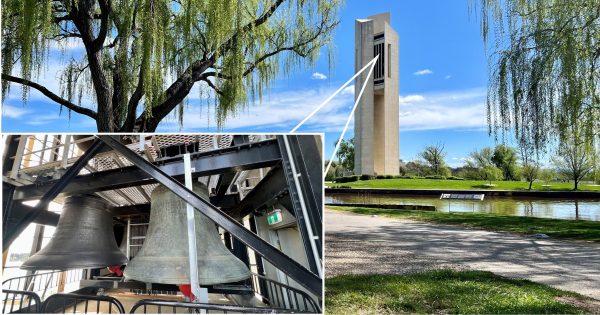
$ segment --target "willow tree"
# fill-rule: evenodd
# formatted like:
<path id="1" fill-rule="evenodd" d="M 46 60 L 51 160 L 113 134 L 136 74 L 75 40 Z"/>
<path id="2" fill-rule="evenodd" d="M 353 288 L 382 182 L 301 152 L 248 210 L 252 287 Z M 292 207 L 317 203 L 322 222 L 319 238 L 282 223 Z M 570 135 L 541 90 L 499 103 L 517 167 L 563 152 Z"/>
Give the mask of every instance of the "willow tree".
<path id="1" fill-rule="evenodd" d="M 2 5 L 2 89 L 4 98 L 13 82 L 22 85 L 24 103 L 28 99 L 30 89 L 36 89 L 62 108 L 96 119 L 98 132 L 154 131 L 161 120 L 173 112 L 182 123 L 186 98 L 197 82 L 200 90 L 210 93 L 206 98 L 213 99 L 218 123 L 245 106 L 249 101 L 260 97 L 278 75 L 285 75 L 300 67 L 315 64 L 322 47 L 329 48 L 332 41 L 332 32 L 338 23 L 337 14 L 341 0 L 27 0 L 3 0 Z M 60 74 L 60 91 L 52 91 L 36 82 L 48 66 L 51 48 L 62 47 L 69 41 L 77 41 L 84 49 L 84 54 L 68 59 Z M 81 104 L 86 95 L 94 101 Z"/>
<path id="2" fill-rule="evenodd" d="M 488 121 L 490 132 L 497 136 L 509 132 L 514 133 L 519 144 L 528 153 L 546 152 L 549 146 L 556 148 L 555 143 L 578 142 L 589 151 L 597 150 L 600 132 L 600 2 L 592 0 L 471 0 L 471 8 L 480 9 L 481 26 L 484 42 L 493 44 L 490 50 L 490 78 L 488 88 Z"/>

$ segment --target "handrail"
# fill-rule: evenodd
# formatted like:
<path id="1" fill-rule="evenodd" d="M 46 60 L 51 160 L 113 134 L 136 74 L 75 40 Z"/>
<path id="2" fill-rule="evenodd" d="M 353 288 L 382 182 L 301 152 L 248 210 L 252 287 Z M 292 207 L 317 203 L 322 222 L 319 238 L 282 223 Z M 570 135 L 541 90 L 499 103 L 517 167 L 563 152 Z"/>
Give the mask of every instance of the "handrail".
<path id="1" fill-rule="evenodd" d="M 108 302 L 109 304 L 108 313 L 112 313 L 112 305 L 114 305 L 120 314 L 124 314 L 125 312 L 124 308 L 120 301 L 113 297 L 108 296 L 88 295 L 65 293 L 58 293 L 60 294 L 55 294 L 47 298 L 42 304 L 41 313 L 54 313 L 56 310 L 50 308 L 52 302 L 56 303 L 56 299 L 63 302 L 58 304 L 62 306 L 62 312 L 65 313 L 67 309 L 73 306 L 72 313 L 78 313 L 77 308 L 77 304 L 80 302 L 85 302 L 83 312 L 79 311 L 79 313 L 86 313 L 88 312 L 89 301 L 96 301 L 96 308 L 95 312 L 96 314 L 100 313 L 100 302 Z M 71 303 L 67 303 L 68 300 Z"/>
<path id="2" fill-rule="evenodd" d="M 51 271 L 49 272 L 37 274 L 34 274 L 22 276 L 10 278 L 3 281 L 2 282 L 2 286 L 4 289 L 4 285 L 8 282 L 9 282 L 20 279 L 31 277 L 40 276 L 49 274 L 57 272 L 58 271 Z"/>
<path id="3" fill-rule="evenodd" d="M 42 273 L 36 273 L 28 275 L 10 278 L 2 281 L 2 290 L 21 290 L 33 292 L 42 292 L 41 299 L 43 300 L 48 290 L 58 287 L 60 282 L 59 272 L 66 272 L 67 274 L 64 280 L 64 285 L 77 282 L 83 278 L 85 274 L 85 270 L 79 269 L 73 269 L 75 270 L 61 271 L 53 271 Z M 22 285 L 26 285 L 28 287 L 22 287 Z"/>
<path id="4" fill-rule="evenodd" d="M 290 310 L 301 311 L 306 311 L 318 313 L 321 313 L 321 308 L 315 300 L 306 292 L 291 286 L 268 278 L 260 274 L 252 273 L 252 286 L 255 292 L 263 297 L 271 306 L 275 306 Z M 262 292 L 260 284 L 260 281 L 264 281 L 267 287 L 267 292 Z M 301 299 L 297 298 L 300 294 Z"/>
<path id="5" fill-rule="evenodd" d="M 166 312 L 169 313 L 177 313 L 177 308 L 187 308 L 190 312 L 191 310 L 206 311 L 207 313 L 211 310 L 219 311 L 219 313 L 226 313 L 230 312 L 235 313 L 271 314 L 276 313 L 289 313 L 289 310 L 283 309 L 248 307 L 232 305 L 215 304 L 207 303 L 199 303 L 183 302 L 169 301 L 154 299 L 144 299 L 137 302 L 132 308 L 129 313 L 132 314 L 136 312 L 140 307 L 143 307 L 143 314 L 148 311 L 147 306 L 157 306 L 157 310 L 151 310 L 151 312 L 161 314 L 162 312 L 162 307 L 167 307 L 172 308 Z"/>
<path id="6" fill-rule="evenodd" d="M 17 290 L 4 290 L 2 292 L 5 296 L 3 300 L 2 311 L 3 314 L 8 313 L 13 313 L 15 302 L 18 302 L 19 308 L 14 313 L 38 313 L 42 304 L 40 298 L 36 293 L 27 291 Z M 29 301 L 26 308 L 22 307 L 25 300 Z M 10 310 L 6 310 L 7 306 L 10 302 Z M 16 298 L 16 296 L 21 296 L 21 298 Z M 12 298 L 9 296 L 12 295 Z"/>

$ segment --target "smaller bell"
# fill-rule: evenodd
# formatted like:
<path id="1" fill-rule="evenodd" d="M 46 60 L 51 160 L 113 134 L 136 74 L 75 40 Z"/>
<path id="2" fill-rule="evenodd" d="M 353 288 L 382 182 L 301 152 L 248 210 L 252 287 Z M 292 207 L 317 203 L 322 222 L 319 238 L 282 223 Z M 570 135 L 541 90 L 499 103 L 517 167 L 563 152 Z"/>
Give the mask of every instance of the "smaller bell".
<path id="1" fill-rule="evenodd" d="M 49 242 L 45 247 L 25 261 L 19 268 L 29 270 L 64 270 L 86 268 L 103 268 L 107 266 L 121 265 L 127 262 L 127 258 L 121 253 L 117 245 L 113 230 L 112 214 L 108 205 L 103 199 L 92 195 L 78 195 L 66 198 L 55 232 Z"/>

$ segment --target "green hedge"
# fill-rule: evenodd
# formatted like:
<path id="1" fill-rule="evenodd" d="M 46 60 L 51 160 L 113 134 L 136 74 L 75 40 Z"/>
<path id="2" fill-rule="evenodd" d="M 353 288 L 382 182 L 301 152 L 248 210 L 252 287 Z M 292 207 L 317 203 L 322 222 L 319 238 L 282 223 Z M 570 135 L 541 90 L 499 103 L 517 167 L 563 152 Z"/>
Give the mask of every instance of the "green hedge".
<path id="1" fill-rule="evenodd" d="M 352 175 L 352 176 L 339 177 L 335 179 L 335 182 L 338 183 L 344 183 L 357 181 L 359 178 L 360 177 L 356 175 Z"/>

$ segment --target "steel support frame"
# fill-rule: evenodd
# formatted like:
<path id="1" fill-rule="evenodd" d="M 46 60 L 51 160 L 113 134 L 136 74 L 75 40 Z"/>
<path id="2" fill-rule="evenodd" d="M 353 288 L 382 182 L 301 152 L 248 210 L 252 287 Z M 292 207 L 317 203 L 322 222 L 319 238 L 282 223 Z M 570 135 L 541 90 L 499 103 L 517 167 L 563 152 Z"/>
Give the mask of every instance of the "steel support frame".
<path id="1" fill-rule="evenodd" d="M 35 206 L 33 211 L 29 212 L 18 221 L 13 228 L 3 232 L 3 247 L 8 248 L 11 244 L 29 224 L 46 211 L 50 202 L 55 199 L 58 195 L 67 185 L 96 154 L 105 144 L 101 141 L 96 139 L 89 149 L 69 168 L 67 170 L 59 180 L 55 182 L 49 190 L 41 197 L 39 202 Z"/>
<path id="2" fill-rule="evenodd" d="M 169 189 L 181 198 L 193 206 L 196 210 L 205 215 L 218 225 L 230 233 L 247 246 L 251 248 L 276 267 L 281 270 L 301 285 L 316 295 L 321 297 L 322 291 L 322 279 L 318 276 L 265 241 L 223 212 L 188 189 L 181 183 L 170 176 L 158 167 L 147 161 L 140 156 L 130 150 L 116 139 L 111 136 L 103 135 L 97 136 L 107 145 L 111 147 L 125 157 L 132 163 Z"/>
<path id="3" fill-rule="evenodd" d="M 232 208 L 227 210 L 237 217 L 243 217 L 255 210 L 263 207 L 272 205 L 276 201 L 282 204 L 285 208 L 290 210 L 293 215 L 295 215 L 293 210 L 286 179 L 281 165 L 277 165 L 271 169 L 255 187 L 241 201 Z"/>
<path id="4" fill-rule="evenodd" d="M 228 189 L 231 185 L 236 176 L 237 172 L 229 172 L 223 174 L 219 176 L 216 187 L 216 197 L 219 199 L 224 197 Z M 249 137 L 246 135 L 234 135 L 232 141 L 232 145 L 235 146 L 241 145 L 249 142 Z"/>
<path id="5" fill-rule="evenodd" d="M 206 152 L 191 154 L 192 166 L 196 170 L 193 177 L 221 174 L 225 172 L 246 170 L 272 166 L 278 164 L 281 158 L 275 139 Z M 104 171 L 78 176 L 72 179 L 62 192 L 65 195 L 103 191 L 156 183 L 156 180 L 135 166 L 131 166 L 123 168 Z M 57 181 L 48 182 L 17 187 L 14 196 L 14 200 L 26 200 L 37 199 L 49 190 Z M 154 163 L 161 171 L 179 180 L 183 180 L 184 168 L 183 161 L 181 157 L 162 160 Z"/>
<path id="6" fill-rule="evenodd" d="M 310 207 L 311 203 L 307 202 L 309 197 L 307 195 L 308 191 L 300 191 L 296 185 L 296 180 L 295 176 L 299 176 L 299 182 L 308 181 L 309 179 L 308 174 L 297 167 L 295 161 L 292 161 L 294 154 L 298 154 L 297 150 L 291 145 L 289 147 L 291 154 L 288 154 L 284 136 L 291 140 L 299 136 L 289 136 L 281 135 L 277 136 L 278 142 L 282 156 L 282 166 L 291 200 L 292 207 L 296 220 L 300 232 L 308 262 L 311 270 L 316 273 L 321 269 L 322 271 L 322 266 L 316 266 L 322 261 L 321 257 L 315 255 L 315 251 L 320 256 L 321 251 L 320 240 L 322 234 L 317 234 L 311 224 L 312 231 L 309 231 L 307 220 L 309 220 L 307 214 L 318 210 Z M 313 236 L 318 237 L 319 242 L 311 240 Z M 316 250 L 313 250 L 313 241 L 317 246 Z M 292 162 L 296 169 L 297 174 L 293 171 Z M 306 209 L 307 216 L 302 208 L 304 206 Z M 300 188 L 303 190 L 302 184 Z M 323 168 L 321 163 L 320 167 Z"/>
<path id="7" fill-rule="evenodd" d="M 300 183 L 304 192 L 305 200 L 308 210 L 308 217 L 314 230 L 315 235 L 322 236 L 323 208 L 323 176 L 324 170 L 322 169 L 323 163 L 322 156 L 317 152 L 320 150 L 319 145 L 315 138 L 309 137 L 302 137 L 294 136 L 288 137 L 290 146 L 293 153 L 291 157 L 294 161 L 298 171 L 303 179 Z M 323 242 L 319 241 L 319 253 L 321 253 L 322 243 Z"/>

